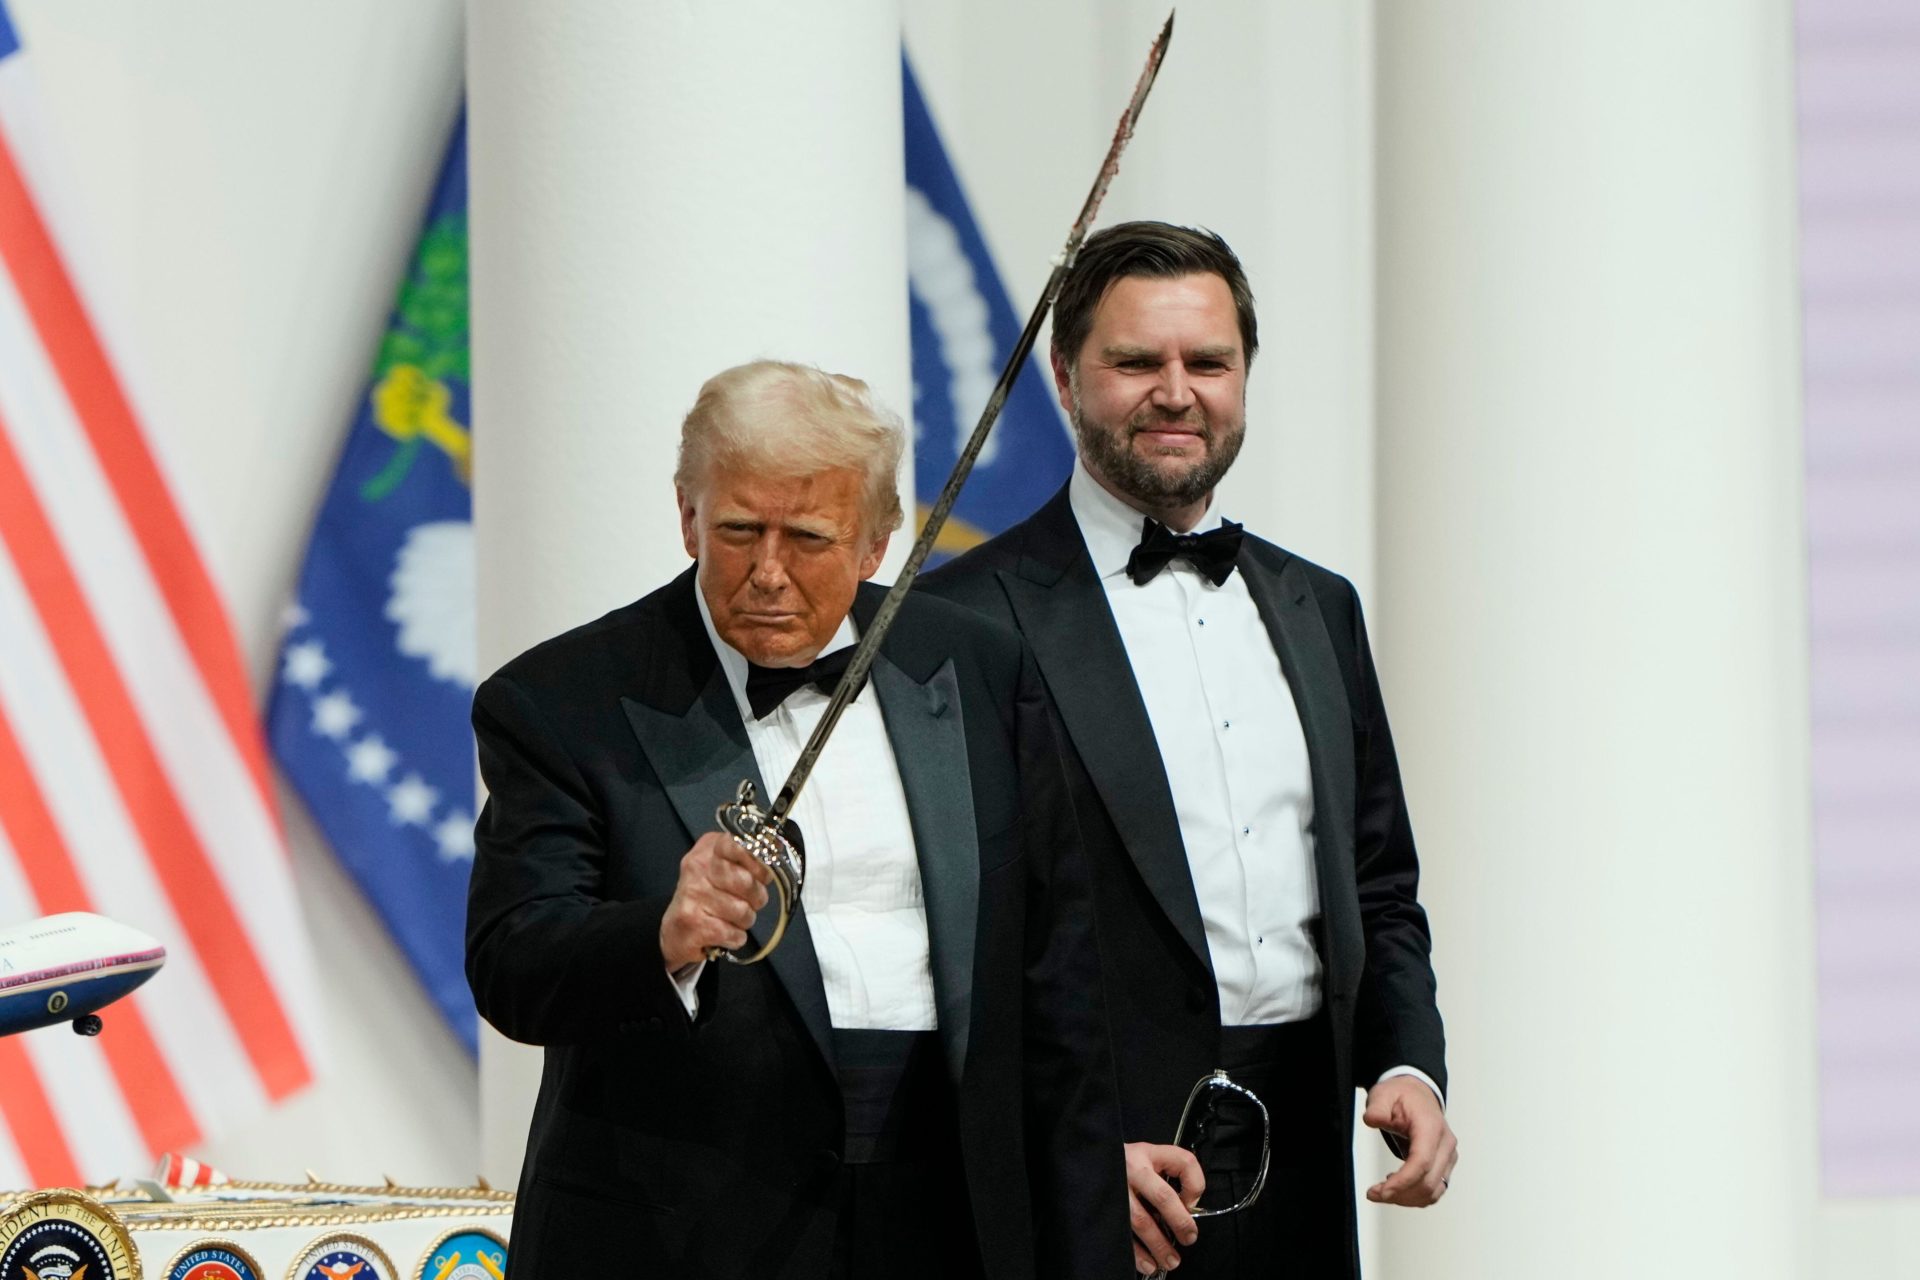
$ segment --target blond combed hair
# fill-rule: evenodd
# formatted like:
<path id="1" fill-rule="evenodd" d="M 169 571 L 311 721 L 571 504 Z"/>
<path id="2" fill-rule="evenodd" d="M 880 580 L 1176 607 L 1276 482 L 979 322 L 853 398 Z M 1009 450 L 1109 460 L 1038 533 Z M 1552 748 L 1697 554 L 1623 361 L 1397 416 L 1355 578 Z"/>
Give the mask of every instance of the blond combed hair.
<path id="1" fill-rule="evenodd" d="M 795 477 L 841 468 L 864 471 L 865 535 L 874 539 L 900 528 L 904 518 L 896 478 L 906 442 L 902 420 L 878 402 L 864 381 L 803 364 L 765 359 L 734 366 L 708 379 L 683 422 L 674 484 L 696 502 L 717 467 L 735 467 L 770 476 Z"/>

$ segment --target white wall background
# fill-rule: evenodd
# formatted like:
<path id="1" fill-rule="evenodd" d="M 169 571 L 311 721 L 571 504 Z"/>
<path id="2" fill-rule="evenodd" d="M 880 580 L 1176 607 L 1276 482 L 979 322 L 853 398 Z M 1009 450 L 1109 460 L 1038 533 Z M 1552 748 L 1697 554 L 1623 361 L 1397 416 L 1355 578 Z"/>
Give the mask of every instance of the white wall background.
<path id="1" fill-rule="evenodd" d="M 84 266 L 229 599 L 257 682 L 270 677 L 276 615 L 374 348 L 460 91 L 463 12 L 457 0 L 339 0 L 320 8 L 207 0 L 8 0 L 42 77 L 49 133 L 91 250 Z M 1105 217 L 1150 215 L 1211 224 L 1242 250 L 1260 297 L 1265 349 L 1250 388 L 1250 439 L 1226 499 L 1233 515 L 1353 577 L 1370 597 L 1375 579 L 1373 5 L 1360 0 L 1202 0 L 1182 6 L 1173 53 Z M 1163 8 L 1092 0 L 904 0 L 907 46 L 1018 311 L 1028 305 L 1080 200 Z M 331 974 L 329 997 L 338 1044 L 327 1079 L 252 1130 L 219 1138 L 203 1154 L 241 1174 L 461 1181 L 479 1163 L 474 1069 L 401 974 L 405 968 L 289 799 L 285 809 L 311 925 Z M 1814 1276 L 1920 1276 L 1920 1205 L 1884 1202 L 1820 1207 Z M 1390 704 L 1422 680 L 1419 651 L 1386 604 L 1373 612 Z M 1536 1199 L 1510 1206 L 1515 1215 L 1550 1207 L 1554 1163 L 1578 1158 L 1577 1144 L 1541 1134 Z M 1462 1178 L 1475 1178 L 1475 1135 L 1467 1131 Z"/>

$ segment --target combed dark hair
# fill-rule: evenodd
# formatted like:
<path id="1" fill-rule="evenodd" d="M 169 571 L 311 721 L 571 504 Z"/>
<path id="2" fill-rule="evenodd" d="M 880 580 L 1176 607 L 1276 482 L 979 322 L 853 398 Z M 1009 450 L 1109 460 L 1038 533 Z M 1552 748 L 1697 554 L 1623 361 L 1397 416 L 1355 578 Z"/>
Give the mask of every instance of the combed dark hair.
<path id="1" fill-rule="evenodd" d="M 1235 305 L 1246 361 L 1250 365 L 1258 350 L 1257 323 L 1252 292 L 1239 259 L 1219 234 L 1155 221 L 1131 221 L 1103 229 L 1087 238 L 1056 299 L 1051 347 L 1071 369 L 1092 328 L 1094 312 L 1114 282 L 1127 277 L 1173 278 L 1208 273 L 1224 278 Z"/>

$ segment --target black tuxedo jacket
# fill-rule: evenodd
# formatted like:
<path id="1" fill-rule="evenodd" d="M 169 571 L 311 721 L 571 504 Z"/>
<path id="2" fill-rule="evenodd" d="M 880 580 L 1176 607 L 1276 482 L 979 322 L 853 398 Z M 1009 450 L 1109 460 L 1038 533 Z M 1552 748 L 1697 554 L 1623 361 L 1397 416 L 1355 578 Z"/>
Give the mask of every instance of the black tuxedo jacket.
<path id="1" fill-rule="evenodd" d="M 1169 1142 L 1192 1083 L 1218 1063 L 1220 1013 L 1207 942 L 1166 775 L 1124 646 L 1063 488 L 1032 517 L 923 579 L 923 588 L 1017 626 L 1035 655 L 1059 718 L 1074 807 L 1093 865 L 1104 975 L 1127 1141 Z M 1414 1065 L 1445 1087 L 1444 1049 L 1425 914 L 1417 901 L 1417 862 L 1398 770 L 1356 594 L 1347 580 L 1250 535 L 1236 560 L 1282 665 L 1307 739 L 1314 793 L 1313 844 L 1321 901 L 1319 948 L 1335 1055 L 1325 1100 L 1351 1126 L 1353 1093 L 1395 1065 Z M 1350 1166 L 1329 1173 L 1352 1181 Z"/>
<path id="2" fill-rule="evenodd" d="M 730 689 L 698 615 L 691 570 L 656 593 L 519 656 L 478 689 L 473 716 L 489 799 L 480 819 L 468 915 L 468 974 L 481 1014 L 512 1039 L 546 1046 L 545 1068 L 520 1189 L 511 1259 L 516 1275 L 623 1274 L 752 1279 L 823 1276 L 834 1233 L 843 1123 L 826 1000 L 803 909 L 767 963 L 707 965 L 699 983 L 698 1017 L 690 1020 L 661 962 L 658 931 L 684 854 L 745 777 L 768 794 Z M 922 873 L 941 1046 L 959 1099 L 957 1121 L 981 1264 L 994 1277 L 1097 1277 L 1129 1274 L 1124 1176 L 1085 859 L 1074 831 L 1042 687 L 1025 647 L 1010 632 L 942 600 L 909 599 L 870 675 L 899 767 Z M 866 584 L 853 611 L 864 625 L 884 593 Z"/>

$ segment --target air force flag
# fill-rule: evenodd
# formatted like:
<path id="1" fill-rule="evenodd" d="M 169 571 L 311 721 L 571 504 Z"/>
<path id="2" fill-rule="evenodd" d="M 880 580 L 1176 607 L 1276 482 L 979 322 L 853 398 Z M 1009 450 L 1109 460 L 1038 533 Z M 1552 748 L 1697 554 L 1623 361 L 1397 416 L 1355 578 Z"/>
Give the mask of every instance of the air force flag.
<path id="1" fill-rule="evenodd" d="M 995 270 L 911 70 L 903 57 L 907 232 L 914 401 L 916 495 L 923 514 L 933 504 L 990 395 L 1007 354 L 1017 342 L 1021 326 Z M 1031 514 L 1066 480 L 1073 462 L 1073 445 L 1044 370 L 1023 369 L 935 548 L 934 563 L 965 550 Z"/>
<path id="2" fill-rule="evenodd" d="M 463 970 L 465 899 L 473 843 L 475 756 L 467 717 L 475 679 L 474 569 L 471 527 L 466 207 L 465 120 L 455 129 L 415 253 L 365 396 L 313 533 L 288 624 L 268 719 L 273 750 L 337 854 L 367 896 L 458 1036 L 472 1050 L 476 1043 L 476 1016 Z"/>

